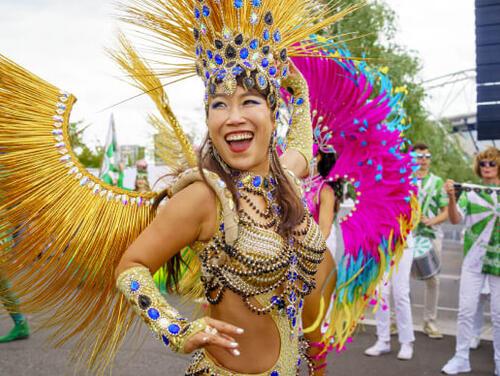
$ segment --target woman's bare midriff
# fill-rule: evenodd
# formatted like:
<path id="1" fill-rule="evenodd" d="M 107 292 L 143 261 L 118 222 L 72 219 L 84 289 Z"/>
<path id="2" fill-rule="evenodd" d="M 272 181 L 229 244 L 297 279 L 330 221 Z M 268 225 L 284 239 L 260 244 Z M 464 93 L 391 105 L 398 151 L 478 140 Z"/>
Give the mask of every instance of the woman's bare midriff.
<path id="1" fill-rule="evenodd" d="M 236 340 L 239 344 L 240 356 L 235 356 L 226 351 L 216 347 L 208 347 L 207 349 L 211 357 L 222 367 L 238 373 L 255 374 L 266 372 L 274 366 L 279 359 L 281 341 L 278 329 L 270 314 L 264 315 L 258 315 L 250 310 L 245 304 L 240 296 L 226 289 L 223 299 L 219 304 L 210 306 L 207 314 L 211 317 L 237 326 L 245 330 L 244 334 L 237 337 Z M 258 306 L 257 301 L 252 302 Z"/>

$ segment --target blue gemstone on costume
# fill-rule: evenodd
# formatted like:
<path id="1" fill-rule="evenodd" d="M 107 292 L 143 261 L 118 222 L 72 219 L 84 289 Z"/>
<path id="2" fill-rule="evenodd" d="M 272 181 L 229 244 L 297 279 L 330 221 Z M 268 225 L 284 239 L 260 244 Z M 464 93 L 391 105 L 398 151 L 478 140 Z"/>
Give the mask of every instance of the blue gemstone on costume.
<path id="1" fill-rule="evenodd" d="M 262 0 L 252 0 L 252 6 L 255 7 L 260 7 L 262 3 Z"/>
<path id="2" fill-rule="evenodd" d="M 271 372 L 271 376 L 279 376 L 280 375 L 278 371 L 274 370 L 275 371 Z"/>
<path id="3" fill-rule="evenodd" d="M 296 105 L 300 105 L 299 106 L 303 104 L 304 103 L 304 99 L 302 98 L 298 98 L 296 101 Z"/>
<path id="4" fill-rule="evenodd" d="M 288 75 L 288 67 L 285 66 L 282 71 L 282 76 L 285 77 Z"/>
<path id="5" fill-rule="evenodd" d="M 281 301 L 279 297 L 277 296 L 273 296 L 271 299 L 271 303 L 274 305 L 279 305 Z"/>
<path id="6" fill-rule="evenodd" d="M 292 320 L 292 327 L 295 327 L 297 323 L 297 319 L 295 316 Z"/>
<path id="7" fill-rule="evenodd" d="M 255 176 L 252 181 L 253 186 L 257 188 L 261 186 L 262 182 L 262 178 L 259 176 Z"/>
<path id="8" fill-rule="evenodd" d="M 273 35 L 273 38 L 275 42 L 280 42 L 281 40 L 281 35 L 279 30 L 276 30 Z"/>
<path id="9" fill-rule="evenodd" d="M 291 306 L 290 306 L 288 307 L 287 308 L 287 314 L 289 318 L 292 318 L 296 316 L 296 311 L 295 307 Z"/>
<path id="10" fill-rule="evenodd" d="M 203 13 L 204 17 L 208 17 L 210 14 L 210 8 L 208 6 L 204 5 L 203 8 Z"/>
<path id="11" fill-rule="evenodd" d="M 243 68 L 239 67 L 241 66 L 237 66 L 233 68 L 232 71 L 233 76 L 237 76 L 241 74 L 243 72 Z"/>
<path id="12" fill-rule="evenodd" d="M 263 33 L 263 38 L 265 41 L 269 41 L 270 37 L 270 31 L 267 29 L 265 29 Z"/>
<path id="13" fill-rule="evenodd" d="M 259 43 L 258 39 L 253 39 L 250 43 L 249 45 L 251 49 L 255 50 L 259 47 Z"/>
<path id="14" fill-rule="evenodd" d="M 277 72 L 277 68 L 275 66 L 271 66 L 269 69 L 269 73 L 271 76 L 275 76 Z"/>
<path id="15" fill-rule="evenodd" d="M 223 64 L 224 60 L 218 53 L 216 56 L 215 54 L 215 60 L 216 64 L 221 65 Z"/>
<path id="16" fill-rule="evenodd" d="M 132 280 L 130 284 L 130 289 L 133 293 L 134 292 L 138 291 L 140 287 L 140 283 L 138 281 Z"/>
<path id="17" fill-rule="evenodd" d="M 167 346 L 169 346 L 170 341 L 169 340 L 165 335 L 162 335 L 162 339 L 163 343 Z"/>
<path id="18" fill-rule="evenodd" d="M 240 58 L 243 59 L 247 59 L 249 55 L 249 52 L 247 48 L 244 48 L 240 50 Z"/>
<path id="19" fill-rule="evenodd" d="M 302 309 L 304 300 L 302 298 L 299 302 L 299 306 L 298 304 L 299 309 Z"/>
<path id="20" fill-rule="evenodd" d="M 239 181 L 237 183 L 237 187 L 239 188 L 243 188 L 244 185 L 243 182 Z"/>
<path id="21" fill-rule="evenodd" d="M 234 7 L 237 9 L 241 9 L 243 6 L 243 0 L 234 0 Z"/>
<path id="22" fill-rule="evenodd" d="M 367 146 L 368 142 L 367 144 L 367 141 L 362 141 L 361 144 L 363 147 Z"/>
<path id="23" fill-rule="evenodd" d="M 219 225 L 219 229 L 222 233 L 223 232 L 225 227 L 224 224 L 225 223 L 221 223 L 220 227 Z"/>
<path id="24" fill-rule="evenodd" d="M 258 75 L 258 80 L 259 84 L 261 87 L 265 87 L 267 86 L 267 82 L 265 77 L 261 75 L 259 77 Z"/>
<path id="25" fill-rule="evenodd" d="M 272 176 L 269 180 L 272 185 L 275 186 L 277 185 L 277 182 L 275 178 L 273 177 Z"/>
<path id="26" fill-rule="evenodd" d="M 298 299 L 297 298 L 295 291 L 292 291 L 289 295 L 289 300 L 290 302 L 294 302 Z"/>
<path id="27" fill-rule="evenodd" d="M 196 19 L 199 19 L 200 17 L 200 12 L 198 8 L 195 8 L 194 13 Z"/>
<path id="28" fill-rule="evenodd" d="M 205 73 L 205 76 L 207 80 L 210 78 L 210 74 L 207 70 Z"/>
<path id="29" fill-rule="evenodd" d="M 153 320 L 157 320 L 160 316 L 160 314 L 158 310 L 154 308 L 149 308 L 151 309 L 148 309 L 147 313 L 150 319 L 151 318 Z"/>
<path id="30" fill-rule="evenodd" d="M 382 179 L 382 173 L 381 175 L 380 173 L 376 175 L 375 178 L 376 181 L 381 181 Z"/>
<path id="31" fill-rule="evenodd" d="M 176 324 L 170 324 L 167 329 L 169 333 L 173 334 L 171 335 L 175 335 L 179 334 L 180 330 L 180 326 Z"/>
<path id="32" fill-rule="evenodd" d="M 292 265 L 296 265 L 298 263 L 298 259 L 296 255 L 293 255 L 290 260 L 290 264 Z"/>
<path id="33" fill-rule="evenodd" d="M 207 57 L 211 60 L 213 57 L 213 52 L 211 50 L 207 50 Z"/>
<path id="34" fill-rule="evenodd" d="M 263 58 L 261 62 L 261 64 L 263 68 L 267 68 L 269 65 L 269 60 L 267 58 Z"/>

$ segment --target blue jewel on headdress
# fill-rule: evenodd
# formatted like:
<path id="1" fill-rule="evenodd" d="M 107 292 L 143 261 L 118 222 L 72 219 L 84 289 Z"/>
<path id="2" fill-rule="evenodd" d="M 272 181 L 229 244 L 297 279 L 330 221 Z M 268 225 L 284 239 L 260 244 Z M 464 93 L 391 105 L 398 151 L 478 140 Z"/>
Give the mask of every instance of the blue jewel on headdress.
<path id="1" fill-rule="evenodd" d="M 300 105 L 299 106 L 303 104 L 304 103 L 304 99 L 302 98 L 298 98 L 296 101 L 296 105 Z"/>
<path id="2" fill-rule="evenodd" d="M 204 5 L 203 8 L 203 13 L 204 17 L 208 17 L 210 14 L 210 8 L 208 6 Z"/>
<path id="3" fill-rule="evenodd" d="M 221 55 L 217 54 L 216 56 L 215 54 L 215 60 L 216 64 L 221 65 L 224 63 L 224 60 Z"/>
<path id="4" fill-rule="evenodd" d="M 153 320 L 157 320 L 160 316 L 160 314 L 158 310 L 154 308 L 149 308 L 151 309 L 148 309 L 147 313 L 150 319 L 151 318 Z"/>
<path id="5" fill-rule="evenodd" d="M 294 306 L 288 306 L 287 309 L 287 314 L 289 318 L 292 318 L 296 316 L 296 310 Z"/>
<path id="6" fill-rule="evenodd" d="M 224 69 L 223 69 L 219 71 L 218 72 L 216 76 L 217 80 L 222 81 L 225 79 L 227 71 Z"/>
<path id="7" fill-rule="evenodd" d="M 169 340 L 165 335 L 162 335 L 162 339 L 163 343 L 167 346 L 169 346 L 170 341 Z"/>
<path id="8" fill-rule="evenodd" d="M 244 48 L 240 50 L 240 58 L 243 59 L 247 59 L 249 55 L 249 52 L 247 48 Z"/>
<path id="9" fill-rule="evenodd" d="M 253 186 L 257 188 L 261 186 L 262 182 L 262 178 L 259 176 L 255 176 L 252 181 Z"/>
<path id="10" fill-rule="evenodd" d="M 235 77 L 239 75 L 243 72 L 243 68 L 242 68 L 238 65 L 236 66 L 232 69 L 232 73 Z"/>
<path id="11" fill-rule="evenodd" d="M 195 8 L 194 13 L 196 19 L 199 19 L 201 15 L 200 12 L 201 11 L 197 8 Z"/>
<path id="12" fill-rule="evenodd" d="M 271 76 L 275 76 L 277 72 L 277 68 L 275 66 L 271 66 L 269 69 L 269 73 Z"/>
<path id="13" fill-rule="evenodd" d="M 281 40 L 281 35 L 279 30 L 276 30 L 273 35 L 273 38 L 275 42 L 280 42 Z"/>
<path id="14" fill-rule="evenodd" d="M 260 73 L 257 77 L 258 83 L 260 88 L 265 89 L 267 86 L 267 81 L 265 77 L 261 74 Z"/>
<path id="15" fill-rule="evenodd" d="M 175 335 L 179 334 L 180 330 L 180 329 L 179 325 L 175 324 L 170 324 L 167 329 L 170 334 Z"/>
<path id="16" fill-rule="evenodd" d="M 263 68 L 267 68 L 269 65 L 269 60 L 267 58 L 263 58 L 261 62 L 261 64 Z"/>
<path id="17" fill-rule="evenodd" d="M 292 327 L 295 327 L 297 323 L 297 319 L 295 316 L 292 320 Z"/>
<path id="18" fill-rule="evenodd" d="M 380 173 L 376 175 L 375 178 L 376 181 L 381 181 L 382 179 L 382 174 Z"/>
<path id="19" fill-rule="evenodd" d="M 262 4 L 262 0 L 252 0 L 252 6 L 255 7 L 260 7 Z"/>
<path id="20" fill-rule="evenodd" d="M 291 302 L 295 302 L 297 300 L 297 296 L 295 292 L 296 291 L 292 291 L 289 295 L 289 301 Z"/>
<path id="21" fill-rule="evenodd" d="M 213 52 L 211 50 L 207 50 L 206 53 L 207 53 L 207 57 L 211 60 L 213 57 Z"/>
<path id="22" fill-rule="evenodd" d="M 234 7 L 237 9 L 239 9 L 243 7 L 243 0 L 234 0 Z"/>
<path id="23" fill-rule="evenodd" d="M 210 73 L 207 71 L 205 71 L 205 78 L 208 80 L 210 77 Z"/>
<path id="24" fill-rule="evenodd" d="M 269 29 L 265 29 L 263 33 L 263 38 L 265 41 L 269 41 L 270 37 L 270 33 Z"/>
<path id="25" fill-rule="evenodd" d="M 282 71 L 282 75 L 283 77 L 287 77 L 288 73 L 288 68 L 289 67 L 285 66 Z"/>
<path id="26" fill-rule="evenodd" d="M 202 52 L 202 48 L 199 46 L 197 46 L 195 50 L 196 56 L 200 56 L 201 52 Z"/>
<path id="27" fill-rule="evenodd" d="M 140 287 L 140 283 L 138 281 L 134 280 L 132 280 L 130 284 L 130 289 L 133 293 L 134 292 L 138 291 Z"/>
<path id="28" fill-rule="evenodd" d="M 253 39 L 250 43 L 249 45 L 251 49 L 255 49 L 254 50 L 258 48 L 259 44 L 259 43 L 258 39 Z"/>
<path id="29" fill-rule="evenodd" d="M 277 370 L 273 370 L 275 371 L 271 372 L 271 376 L 279 376 L 279 372 Z"/>

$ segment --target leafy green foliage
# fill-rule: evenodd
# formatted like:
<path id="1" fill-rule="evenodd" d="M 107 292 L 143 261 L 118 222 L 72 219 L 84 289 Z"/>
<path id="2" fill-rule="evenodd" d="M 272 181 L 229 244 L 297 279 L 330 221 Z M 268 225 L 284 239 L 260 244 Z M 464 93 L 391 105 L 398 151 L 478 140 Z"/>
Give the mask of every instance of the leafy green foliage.
<path id="1" fill-rule="evenodd" d="M 87 168 L 99 168 L 103 159 L 104 153 L 104 149 L 101 147 L 96 147 L 95 149 L 91 149 L 83 142 L 82 137 L 83 133 L 88 127 L 88 125 L 84 126 L 81 121 L 74 123 L 70 123 L 69 130 L 69 134 L 73 151 L 76 155 L 81 163 Z"/>

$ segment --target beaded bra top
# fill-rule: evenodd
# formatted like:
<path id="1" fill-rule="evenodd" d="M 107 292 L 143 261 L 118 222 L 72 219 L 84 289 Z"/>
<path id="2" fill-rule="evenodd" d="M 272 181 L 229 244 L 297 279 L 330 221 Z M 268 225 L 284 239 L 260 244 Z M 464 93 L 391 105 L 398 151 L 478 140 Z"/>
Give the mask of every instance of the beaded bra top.
<path id="1" fill-rule="evenodd" d="M 236 178 L 241 207 L 236 214 L 238 225 L 238 235 L 234 242 L 227 242 L 225 224 L 223 219 L 218 231 L 210 241 L 193 245 L 201 259 L 202 273 L 201 280 L 203 284 L 206 297 L 210 304 L 217 304 L 222 300 L 224 293 L 227 289 L 241 296 L 248 308 L 257 314 L 266 314 L 276 309 L 288 317 L 292 330 L 297 326 L 299 313 L 303 305 L 303 298 L 315 288 L 314 276 L 324 256 L 326 245 L 317 225 L 307 210 L 300 224 L 285 237 L 279 235 L 278 230 L 281 219 L 281 209 L 276 200 L 276 180 L 272 177 L 264 177 L 252 175 L 244 175 Z M 223 207 L 236 207 L 226 202 L 233 199 L 221 179 L 211 186 L 217 186 L 227 193 L 217 195 Z M 265 210 L 259 209 L 254 203 L 260 198 L 265 201 Z M 292 177 L 292 183 L 299 187 L 298 179 Z M 266 305 L 262 298 L 264 295 L 269 297 Z"/>

